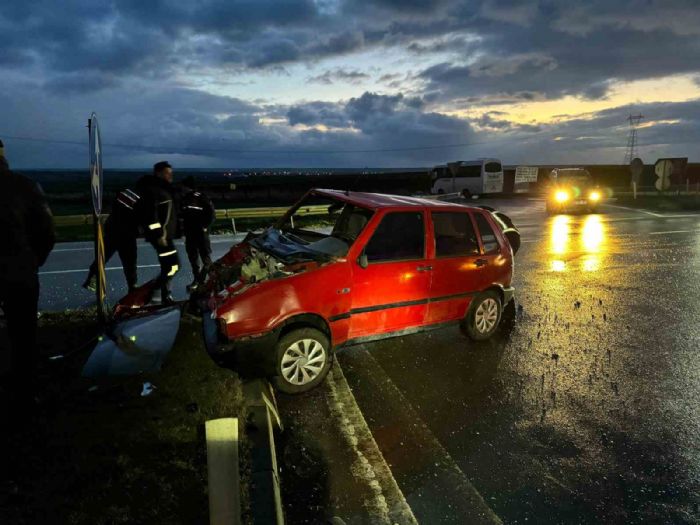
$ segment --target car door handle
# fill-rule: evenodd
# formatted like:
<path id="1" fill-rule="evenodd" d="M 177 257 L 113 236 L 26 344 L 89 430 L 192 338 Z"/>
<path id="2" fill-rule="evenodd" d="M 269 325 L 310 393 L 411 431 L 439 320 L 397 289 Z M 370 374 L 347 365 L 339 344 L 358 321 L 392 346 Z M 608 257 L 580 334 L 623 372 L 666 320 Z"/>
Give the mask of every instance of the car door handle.
<path id="1" fill-rule="evenodd" d="M 419 266 L 416 268 L 418 272 L 423 272 L 430 271 L 432 270 L 432 266 L 428 265 L 424 266 Z"/>
<path id="2" fill-rule="evenodd" d="M 477 259 L 475 262 L 475 266 L 480 267 L 487 265 L 488 261 L 485 259 Z"/>

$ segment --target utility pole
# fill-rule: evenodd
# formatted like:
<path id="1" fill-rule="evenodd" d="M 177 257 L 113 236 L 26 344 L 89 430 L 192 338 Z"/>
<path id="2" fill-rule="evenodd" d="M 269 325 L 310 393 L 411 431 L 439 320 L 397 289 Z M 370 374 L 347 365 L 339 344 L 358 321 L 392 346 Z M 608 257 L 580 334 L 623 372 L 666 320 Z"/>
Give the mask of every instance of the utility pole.
<path id="1" fill-rule="evenodd" d="M 623 164 L 628 165 L 632 162 L 632 160 L 638 156 L 637 149 L 637 129 L 640 122 L 644 116 L 640 114 L 636 115 L 630 114 L 628 118 L 629 126 L 629 134 L 625 156 Z"/>

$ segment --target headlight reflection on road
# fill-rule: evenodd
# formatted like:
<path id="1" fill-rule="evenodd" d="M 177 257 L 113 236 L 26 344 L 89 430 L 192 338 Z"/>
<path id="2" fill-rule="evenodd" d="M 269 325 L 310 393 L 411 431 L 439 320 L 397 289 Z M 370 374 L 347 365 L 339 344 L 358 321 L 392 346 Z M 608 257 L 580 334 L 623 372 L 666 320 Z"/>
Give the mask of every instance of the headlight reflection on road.
<path id="1" fill-rule="evenodd" d="M 554 217 L 551 228 L 551 237 L 550 250 L 553 255 L 562 255 L 566 254 L 569 241 L 570 225 L 569 227 L 570 217 L 561 215 Z M 551 262 L 551 271 L 561 272 L 566 269 L 566 263 L 562 260 L 557 258 Z"/>
<path id="2" fill-rule="evenodd" d="M 588 215 L 583 221 L 577 246 L 571 246 L 572 228 L 571 216 L 556 216 L 551 224 L 550 245 L 550 252 L 553 256 L 550 265 L 550 270 L 554 272 L 562 272 L 567 270 L 569 263 L 580 261 L 582 271 L 591 272 L 598 271 L 601 266 L 601 258 L 604 254 L 606 241 L 605 226 L 599 215 Z M 564 255 L 571 255 L 569 257 L 565 259 Z"/>
<path id="3" fill-rule="evenodd" d="M 581 240 L 583 250 L 588 253 L 600 253 L 604 238 L 604 230 L 603 224 L 599 215 L 589 215 L 586 218 L 583 226 Z"/>

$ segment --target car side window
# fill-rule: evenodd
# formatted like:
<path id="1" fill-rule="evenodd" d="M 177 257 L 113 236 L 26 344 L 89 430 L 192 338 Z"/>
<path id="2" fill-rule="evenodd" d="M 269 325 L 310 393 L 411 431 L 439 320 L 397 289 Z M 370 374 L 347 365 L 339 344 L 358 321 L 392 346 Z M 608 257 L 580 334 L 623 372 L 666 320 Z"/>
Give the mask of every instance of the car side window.
<path id="1" fill-rule="evenodd" d="M 424 231 L 423 212 L 394 212 L 384 216 L 365 248 L 364 252 L 369 262 L 377 262 L 422 259 L 424 255 L 425 232 Z"/>
<path id="2" fill-rule="evenodd" d="M 483 246 L 484 246 L 484 252 L 487 254 L 497 253 L 500 248 L 499 242 L 493 229 L 482 213 L 475 213 L 476 223 L 480 233 Z"/>
<path id="3" fill-rule="evenodd" d="M 468 212 L 438 212 L 432 214 L 435 241 L 436 257 L 449 257 L 473 255 L 478 255 L 480 252 L 477 237 Z"/>

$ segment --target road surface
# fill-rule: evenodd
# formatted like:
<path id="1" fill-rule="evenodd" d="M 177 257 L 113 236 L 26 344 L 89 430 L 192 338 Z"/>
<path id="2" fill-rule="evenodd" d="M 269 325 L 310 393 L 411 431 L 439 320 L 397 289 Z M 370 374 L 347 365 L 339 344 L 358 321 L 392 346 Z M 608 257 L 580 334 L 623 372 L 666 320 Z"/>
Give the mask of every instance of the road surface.
<path id="1" fill-rule="evenodd" d="M 700 215 L 659 213 L 606 206 L 602 214 L 547 217 L 541 200 L 487 202 L 509 212 L 523 233 L 523 245 L 516 258 L 517 306 L 492 341 L 472 344 L 451 328 L 343 349 L 337 357 L 377 442 L 418 520 L 423 523 L 467 523 L 472 519 L 455 514 L 460 495 L 440 478 L 447 476 L 461 486 L 475 489 L 503 523 L 700 523 Z M 286 406 L 295 406 L 294 398 L 286 398 Z"/>
<path id="2" fill-rule="evenodd" d="M 91 242 L 58 243 L 45 264 L 40 270 L 40 310 L 51 311 L 79 308 L 94 304 L 95 294 L 86 290 L 81 287 L 94 256 L 94 248 Z M 113 304 L 126 293 L 127 289 L 119 258 L 116 253 L 113 258 L 107 263 L 108 301 Z M 159 272 L 157 256 L 151 246 L 139 240 L 138 247 L 138 275 L 140 284 L 156 277 Z M 193 279 L 182 241 L 175 241 L 180 257 L 180 270 L 173 280 L 172 286 L 173 294 L 176 299 L 184 299 L 186 295 L 186 287 Z M 234 242 L 243 238 L 244 234 L 234 235 L 220 235 L 212 236 L 213 259 L 222 256 Z"/>

